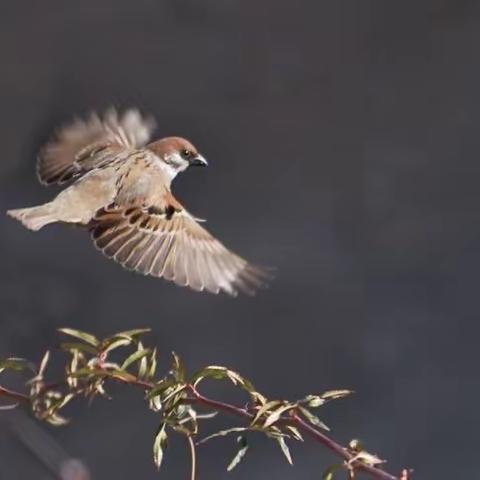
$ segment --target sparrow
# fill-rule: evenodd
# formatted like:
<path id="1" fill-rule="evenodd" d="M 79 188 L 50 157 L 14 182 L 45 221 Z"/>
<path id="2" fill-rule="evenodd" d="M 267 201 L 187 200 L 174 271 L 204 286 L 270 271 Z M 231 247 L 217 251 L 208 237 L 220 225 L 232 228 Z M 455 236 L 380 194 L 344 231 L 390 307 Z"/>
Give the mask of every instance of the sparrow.
<path id="1" fill-rule="evenodd" d="M 85 120 L 78 119 L 62 128 L 42 150 L 37 161 L 37 175 L 43 185 L 67 185 L 53 200 L 39 206 L 9 210 L 6 214 L 18 220 L 28 229 L 36 231 L 51 223 L 73 224 L 88 230 L 95 245 L 103 254 L 121 264 L 124 268 L 155 277 L 162 277 L 182 286 L 188 286 L 197 291 L 222 292 L 235 296 L 240 291 L 251 295 L 270 277 L 266 270 L 251 264 L 228 249 L 201 225 L 201 221 L 188 212 L 171 192 L 171 184 L 177 175 L 192 166 L 207 167 L 207 161 L 191 142 L 181 137 L 171 136 L 149 143 L 155 124 L 152 118 L 143 116 L 135 109 L 126 110 L 122 115 L 111 109 L 102 116 L 93 113 Z"/>

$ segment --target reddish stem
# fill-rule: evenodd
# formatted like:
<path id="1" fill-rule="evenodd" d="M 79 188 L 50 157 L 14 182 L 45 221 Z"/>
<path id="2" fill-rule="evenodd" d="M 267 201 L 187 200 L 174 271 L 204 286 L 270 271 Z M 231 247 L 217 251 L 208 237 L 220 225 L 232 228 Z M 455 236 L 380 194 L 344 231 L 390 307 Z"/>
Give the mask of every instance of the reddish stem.
<path id="1" fill-rule="evenodd" d="M 18 392 L 16 392 L 0 386 L 0 396 L 2 396 L 13 399 L 13 400 L 24 403 L 28 403 L 30 402 L 30 398 L 26 395 Z"/>
<path id="2" fill-rule="evenodd" d="M 345 461 L 350 462 L 355 469 L 362 471 L 374 478 L 381 480 L 400 480 L 399 477 L 394 476 L 384 471 L 377 467 L 369 465 L 360 461 L 353 461 L 354 455 L 345 448 L 307 422 L 300 416 L 294 412 L 290 416 L 284 417 L 279 420 L 283 424 L 295 426 L 302 431 L 334 453 Z M 184 399 L 184 403 L 191 404 L 196 404 L 232 414 L 250 420 L 253 418 L 253 414 L 247 409 L 205 397 L 197 391 L 193 385 L 189 385 L 188 388 L 192 396 Z M 3 396 L 10 398 L 22 403 L 29 403 L 30 399 L 28 395 L 10 390 L 0 386 L 0 397 Z M 147 391 L 154 387 L 153 383 L 137 379 L 138 378 L 127 379 L 120 377 L 110 377 L 119 382 L 140 387 Z M 45 390 L 52 386 L 58 387 L 59 383 L 46 385 Z"/>
<path id="3" fill-rule="evenodd" d="M 308 434 L 317 441 L 342 458 L 347 462 L 351 462 L 354 457 L 349 451 L 337 443 L 332 439 L 313 427 L 299 416 L 297 413 L 292 415 L 292 424 L 294 425 L 300 430 Z M 373 477 L 383 480 L 399 480 L 398 478 L 376 467 L 368 465 L 359 461 L 354 461 L 351 466 L 355 468 L 369 474 Z"/>

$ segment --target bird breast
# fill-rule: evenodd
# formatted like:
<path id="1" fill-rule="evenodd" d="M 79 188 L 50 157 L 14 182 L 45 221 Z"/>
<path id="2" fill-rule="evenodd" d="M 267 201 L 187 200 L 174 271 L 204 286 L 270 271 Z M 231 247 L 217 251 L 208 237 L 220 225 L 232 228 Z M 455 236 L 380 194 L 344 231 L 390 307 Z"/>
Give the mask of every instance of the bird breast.
<path id="1" fill-rule="evenodd" d="M 159 196 L 164 194 L 169 188 L 171 182 L 167 174 L 160 164 L 160 160 L 152 157 L 154 155 L 148 155 L 142 156 L 140 155 L 136 158 L 132 157 L 123 168 L 119 176 L 117 197 L 116 202 L 122 205 L 154 204 L 157 200 Z"/>

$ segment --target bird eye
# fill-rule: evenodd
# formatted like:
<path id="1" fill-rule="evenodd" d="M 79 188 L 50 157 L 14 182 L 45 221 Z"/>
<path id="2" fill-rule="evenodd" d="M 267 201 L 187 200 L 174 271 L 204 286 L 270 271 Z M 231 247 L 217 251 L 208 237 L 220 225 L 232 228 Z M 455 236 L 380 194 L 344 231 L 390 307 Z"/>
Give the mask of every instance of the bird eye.
<path id="1" fill-rule="evenodd" d="M 184 158 L 189 158 L 192 154 L 190 150 L 186 149 L 183 149 L 181 153 Z"/>

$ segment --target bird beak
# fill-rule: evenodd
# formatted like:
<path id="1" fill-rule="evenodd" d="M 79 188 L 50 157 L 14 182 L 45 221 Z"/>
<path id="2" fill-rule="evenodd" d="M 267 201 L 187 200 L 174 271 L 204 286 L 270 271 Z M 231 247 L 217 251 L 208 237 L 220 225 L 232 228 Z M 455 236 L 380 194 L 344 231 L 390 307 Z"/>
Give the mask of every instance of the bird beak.
<path id="1" fill-rule="evenodd" d="M 207 161 L 202 155 L 198 154 L 190 160 L 190 166 L 208 166 L 208 162 Z"/>

